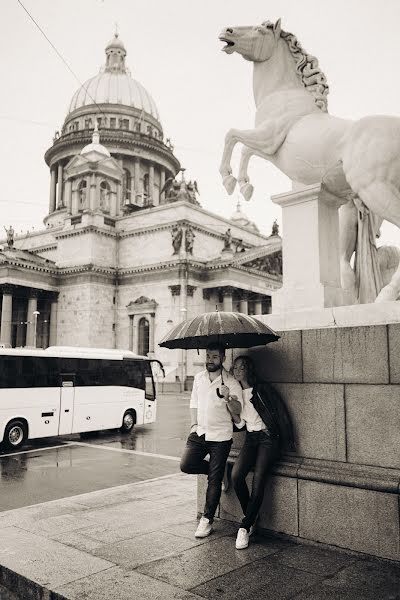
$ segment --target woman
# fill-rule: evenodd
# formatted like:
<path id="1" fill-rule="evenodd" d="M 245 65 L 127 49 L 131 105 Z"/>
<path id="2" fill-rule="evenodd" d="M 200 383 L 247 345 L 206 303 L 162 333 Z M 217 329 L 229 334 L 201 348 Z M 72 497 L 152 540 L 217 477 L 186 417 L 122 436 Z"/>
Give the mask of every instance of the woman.
<path id="1" fill-rule="evenodd" d="M 294 440 L 291 425 L 288 414 L 278 394 L 268 383 L 257 383 L 254 365 L 251 359 L 246 356 L 238 356 L 234 362 L 233 369 L 233 374 L 235 378 L 241 385 L 243 392 L 243 407 L 240 417 L 235 416 L 234 420 L 237 426 L 241 427 L 246 426 L 246 436 L 244 444 L 234 465 L 232 473 L 233 485 L 244 514 L 236 539 L 236 549 L 248 548 L 249 538 L 253 531 L 256 519 L 263 500 L 265 485 L 267 477 L 271 471 L 273 465 L 279 458 L 283 449 L 295 450 Z M 252 468 L 254 472 L 251 495 L 246 484 L 246 477 Z"/>

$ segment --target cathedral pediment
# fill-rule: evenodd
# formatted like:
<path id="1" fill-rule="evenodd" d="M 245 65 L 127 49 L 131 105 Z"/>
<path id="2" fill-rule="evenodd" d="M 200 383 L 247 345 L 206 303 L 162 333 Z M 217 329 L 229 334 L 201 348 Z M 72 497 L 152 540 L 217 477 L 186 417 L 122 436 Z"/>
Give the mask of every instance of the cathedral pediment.
<path id="1" fill-rule="evenodd" d="M 76 177 L 80 175 L 83 175 L 89 172 L 93 173 L 94 171 L 105 176 L 120 180 L 123 175 L 123 171 L 115 159 L 111 157 L 105 157 L 100 155 L 95 157 L 91 155 L 77 155 L 70 160 L 65 170 L 67 178 Z"/>
<path id="2" fill-rule="evenodd" d="M 253 269 L 255 269 L 262 272 L 282 276 L 282 251 L 280 250 L 266 256 L 262 256 L 254 259 L 247 262 L 241 262 L 242 266 Z"/>
<path id="3" fill-rule="evenodd" d="M 278 235 L 272 235 L 268 240 L 266 244 L 261 246 L 257 246 L 249 249 L 224 254 L 208 264 L 212 268 L 237 267 L 243 269 L 249 269 L 258 271 L 263 274 L 268 274 L 280 277 L 282 276 L 282 238 Z"/>

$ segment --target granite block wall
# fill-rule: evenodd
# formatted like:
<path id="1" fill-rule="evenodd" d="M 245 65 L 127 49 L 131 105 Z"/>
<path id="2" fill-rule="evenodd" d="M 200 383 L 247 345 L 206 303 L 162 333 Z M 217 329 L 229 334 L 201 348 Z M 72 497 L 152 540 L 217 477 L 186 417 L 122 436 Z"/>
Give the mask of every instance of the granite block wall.
<path id="1" fill-rule="evenodd" d="M 400 324 L 301 330 L 281 332 L 281 339 L 273 344 L 248 351 L 255 361 L 260 378 L 273 384 L 279 391 L 286 404 L 294 425 L 297 442 L 297 454 L 285 455 L 276 466 L 273 476 L 266 486 L 266 493 L 259 520 L 259 527 L 390 559 L 400 560 L 400 348 Z M 240 522 L 240 508 L 232 489 L 222 494 L 219 517 Z M 235 433 L 230 460 L 234 461 L 243 441 L 244 433 Z M 202 510 L 204 487 L 204 481 L 199 486 L 199 511 Z"/>

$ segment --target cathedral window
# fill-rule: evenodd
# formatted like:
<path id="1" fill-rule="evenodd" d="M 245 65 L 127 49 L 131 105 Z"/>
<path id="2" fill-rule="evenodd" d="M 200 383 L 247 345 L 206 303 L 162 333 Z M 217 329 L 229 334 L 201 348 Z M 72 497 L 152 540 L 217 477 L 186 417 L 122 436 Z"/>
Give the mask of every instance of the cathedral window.
<path id="1" fill-rule="evenodd" d="M 149 322 L 147 318 L 143 317 L 139 320 L 138 327 L 138 354 L 145 356 L 149 353 Z"/>
<path id="2" fill-rule="evenodd" d="M 99 130 L 102 126 L 102 118 L 97 118 L 97 123 Z"/>
<path id="3" fill-rule="evenodd" d="M 129 119 L 120 119 L 119 124 L 120 124 L 120 128 L 123 129 L 128 130 L 129 128 Z"/>
<path id="4" fill-rule="evenodd" d="M 111 191 L 108 182 L 104 181 L 102 181 L 100 185 L 100 208 L 103 212 L 108 213 L 110 212 L 110 193 Z"/>
<path id="5" fill-rule="evenodd" d="M 142 131 L 141 130 L 141 126 L 140 121 L 136 121 L 135 124 L 135 130 L 138 132 Z"/>
<path id="6" fill-rule="evenodd" d="M 116 118 L 114 117 L 110 117 L 110 128 L 111 128 L 115 129 L 116 127 Z"/>
<path id="7" fill-rule="evenodd" d="M 82 180 L 81 180 L 78 186 L 78 210 L 81 211 L 86 208 L 87 204 L 87 183 L 85 179 L 84 179 Z"/>
<path id="8" fill-rule="evenodd" d="M 126 168 L 124 169 L 123 184 L 123 197 L 125 201 L 126 205 L 131 203 L 131 193 L 132 179 L 130 171 Z"/>
<path id="9" fill-rule="evenodd" d="M 87 118 L 86 120 L 85 118 L 84 124 L 84 128 L 87 129 L 91 129 L 92 127 L 92 120 L 91 118 Z"/>

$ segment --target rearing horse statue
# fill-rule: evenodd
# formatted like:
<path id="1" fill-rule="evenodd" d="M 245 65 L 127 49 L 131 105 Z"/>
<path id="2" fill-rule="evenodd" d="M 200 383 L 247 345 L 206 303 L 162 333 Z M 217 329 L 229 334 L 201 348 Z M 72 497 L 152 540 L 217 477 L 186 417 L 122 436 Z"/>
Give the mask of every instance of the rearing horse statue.
<path id="1" fill-rule="evenodd" d="M 356 121 L 346 120 L 329 115 L 327 111 L 327 95 L 329 91 L 325 76 L 319 68 L 317 59 L 305 52 L 294 35 L 283 31 L 279 20 L 274 24 L 268 21 L 256 27 L 228 27 L 220 34 L 220 40 L 226 43 L 223 49 L 227 54 L 238 53 L 254 64 L 253 87 L 256 106 L 255 128 L 250 130 L 231 129 L 226 135 L 224 151 L 220 170 L 226 190 L 231 194 L 237 183 L 230 166 L 233 149 L 238 142 L 243 144 L 238 180 L 241 193 L 247 201 L 251 198 L 253 188 L 248 179 L 247 168 L 251 156 L 256 155 L 270 161 L 291 179 L 307 185 L 321 183 L 343 204 L 340 209 L 340 242 L 342 287 L 355 288 L 354 272 L 350 266 L 350 259 L 355 247 L 356 202 L 376 217 L 370 227 L 378 230 L 383 218 L 400 228 L 400 118 L 385 116 L 370 116 Z M 390 282 L 378 294 L 376 301 L 396 300 L 400 292 L 400 264 Z"/>

